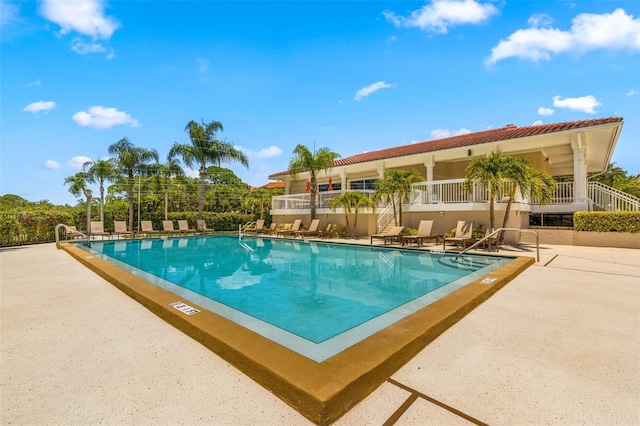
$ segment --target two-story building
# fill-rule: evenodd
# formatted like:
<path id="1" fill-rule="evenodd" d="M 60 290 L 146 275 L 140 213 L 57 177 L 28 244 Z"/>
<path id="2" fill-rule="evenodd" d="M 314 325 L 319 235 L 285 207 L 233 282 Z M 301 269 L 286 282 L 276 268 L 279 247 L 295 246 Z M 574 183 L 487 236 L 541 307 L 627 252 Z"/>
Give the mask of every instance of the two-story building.
<path id="1" fill-rule="evenodd" d="M 317 173 L 318 186 L 316 217 L 323 223 L 346 224 L 343 209 L 331 210 L 327 204 L 330 199 L 343 191 L 359 190 L 368 195 L 372 194 L 376 179 L 382 178 L 388 169 L 415 169 L 425 180 L 414 185 L 410 202 L 403 205 L 403 225 L 416 228 L 422 219 L 434 219 L 433 233 L 445 233 L 455 226 L 458 220 L 470 220 L 485 227 L 489 225 L 489 207 L 488 192 L 479 186 L 470 194 L 463 189 L 466 167 L 473 158 L 486 156 L 494 151 L 531 160 L 536 168 L 547 172 L 560 180 L 552 202 L 544 206 L 529 198 L 518 195 L 513 203 L 508 221 L 508 227 L 527 228 L 531 225 L 545 225 L 545 219 L 556 223 L 571 219 L 572 213 L 579 210 L 638 210 L 637 199 L 598 183 L 590 181 L 589 176 L 606 170 L 623 126 L 623 118 L 615 117 L 519 127 L 514 125 L 434 140 L 366 152 L 335 160 L 333 169 Z M 310 195 L 307 191 L 308 172 L 298 173 L 295 181 L 287 170 L 271 175 L 270 179 L 284 182 L 286 195 L 273 197 L 271 213 L 273 220 L 280 223 L 301 219 L 308 225 L 310 221 Z M 357 235 L 366 235 L 381 231 L 393 218 L 390 206 L 380 203 L 375 211 L 364 209 L 359 212 Z M 498 226 L 502 224 L 506 203 L 506 198 L 499 197 L 495 200 L 496 220 Z"/>

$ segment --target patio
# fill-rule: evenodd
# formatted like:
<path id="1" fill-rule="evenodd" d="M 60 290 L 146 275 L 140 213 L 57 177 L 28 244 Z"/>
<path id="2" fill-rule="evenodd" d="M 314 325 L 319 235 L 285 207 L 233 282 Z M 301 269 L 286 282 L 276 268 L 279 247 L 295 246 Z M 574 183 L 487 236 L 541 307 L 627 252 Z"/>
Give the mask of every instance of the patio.
<path id="1" fill-rule="evenodd" d="M 639 250 L 543 245 L 540 260 L 429 345 L 374 392 L 335 424 L 439 424 L 573 424 L 577 423 L 632 424 L 640 423 L 640 285 L 640 254 Z M 0 249 L 2 364 L 0 375 L 0 424 L 75 424 L 96 423 L 119 424 L 310 424 L 305 418 L 210 351 L 172 327 L 51 244 Z M 535 255 L 534 250 L 507 254 Z"/>

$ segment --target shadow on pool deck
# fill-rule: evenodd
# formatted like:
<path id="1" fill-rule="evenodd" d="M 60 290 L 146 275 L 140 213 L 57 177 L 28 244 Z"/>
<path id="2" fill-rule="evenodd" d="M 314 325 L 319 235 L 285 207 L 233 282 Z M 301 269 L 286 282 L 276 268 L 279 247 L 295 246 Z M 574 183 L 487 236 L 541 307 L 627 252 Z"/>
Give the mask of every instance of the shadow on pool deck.
<path id="1" fill-rule="evenodd" d="M 473 421 L 489 423 L 637 423 L 640 416 L 636 403 L 640 394 L 640 368 L 636 354 L 640 348 L 639 297 L 640 258 L 638 250 L 608 249 L 556 246 L 546 248 L 541 260 L 431 343 L 374 392 L 337 422 L 341 424 L 382 424 L 389 420 L 405 424 L 424 422 L 439 424 Z M 306 424 L 305 420 L 221 359 L 156 318 L 65 254 L 48 245 L 13 251 L 0 251 L 2 294 L 2 354 L 0 423 L 81 423 L 102 421 L 110 423 L 191 423 L 196 421 L 221 424 Z"/>

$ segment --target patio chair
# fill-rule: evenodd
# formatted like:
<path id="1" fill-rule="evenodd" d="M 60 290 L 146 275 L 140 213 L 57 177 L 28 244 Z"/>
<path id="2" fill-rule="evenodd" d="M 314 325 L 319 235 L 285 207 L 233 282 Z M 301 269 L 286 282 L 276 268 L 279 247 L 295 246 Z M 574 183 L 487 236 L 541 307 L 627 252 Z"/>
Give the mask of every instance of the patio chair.
<path id="1" fill-rule="evenodd" d="M 386 246 L 387 242 L 392 243 L 395 241 L 400 242 L 400 235 L 404 228 L 404 226 L 394 226 L 386 233 L 374 234 L 370 236 L 371 240 L 370 244 L 372 245 L 374 239 L 382 239 Z"/>
<path id="2" fill-rule="evenodd" d="M 212 229 L 207 227 L 205 220 L 198 220 L 196 221 L 197 225 L 197 231 L 198 233 L 202 233 L 204 235 L 208 233 L 212 233 L 216 232 Z"/>
<path id="3" fill-rule="evenodd" d="M 298 232 L 301 225 L 301 221 L 300 219 L 296 219 L 290 229 L 285 229 L 278 231 L 277 236 L 281 236 L 284 237 L 289 236 L 293 236 L 297 230 Z"/>
<path id="4" fill-rule="evenodd" d="M 331 233 L 331 231 L 334 226 L 333 224 L 327 224 L 327 226 L 323 229 L 320 230 L 318 235 L 322 238 L 328 238 Z"/>
<path id="5" fill-rule="evenodd" d="M 278 225 L 276 222 L 272 222 L 269 227 L 270 228 L 263 228 L 262 230 L 258 231 L 257 230 L 257 234 L 267 234 L 269 235 L 275 233 Z"/>
<path id="6" fill-rule="evenodd" d="M 82 238 L 83 234 L 77 230 L 76 226 L 71 226 L 63 225 L 65 231 L 65 235 L 66 239 L 71 239 Z"/>
<path id="7" fill-rule="evenodd" d="M 162 222 L 163 228 L 163 232 L 168 234 L 169 235 L 176 234 L 178 231 L 174 228 L 174 224 L 172 220 L 163 220 Z"/>
<path id="8" fill-rule="evenodd" d="M 180 233 L 185 233 L 183 234 L 192 233 L 195 235 L 197 231 L 196 229 L 190 229 L 187 220 L 178 220 L 178 229 Z"/>
<path id="9" fill-rule="evenodd" d="M 447 237 L 443 239 L 443 251 L 446 247 L 447 242 L 458 245 L 462 245 L 465 249 L 468 244 L 473 244 L 473 222 L 469 221 L 458 221 L 455 234 L 453 237 Z"/>
<path id="10" fill-rule="evenodd" d="M 311 223 L 308 230 L 299 230 L 294 232 L 294 238 L 298 236 L 302 238 L 306 236 L 317 236 L 319 233 L 318 229 L 319 223 L 320 222 L 318 219 L 314 219 Z"/>
<path id="11" fill-rule="evenodd" d="M 437 241 L 437 237 L 431 234 L 433 224 L 433 220 L 421 220 L 418 229 L 417 234 L 413 235 L 405 235 L 401 236 L 401 245 L 415 243 L 420 246 L 426 241 Z"/>
<path id="12" fill-rule="evenodd" d="M 152 221 L 141 221 L 141 229 L 140 233 L 143 234 L 147 235 L 152 234 L 157 234 L 161 231 L 153 229 Z"/>
<path id="13" fill-rule="evenodd" d="M 499 234 L 497 234 L 487 239 L 482 242 L 482 248 L 486 251 L 490 251 L 488 252 L 494 251 L 491 249 L 495 248 L 495 251 L 498 251 L 498 238 Z M 489 236 L 492 232 L 490 229 L 487 229 L 485 234 L 485 238 Z"/>
<path id="14" fill-rule="evenodd" d="M 258 219 L 255 224 L 255 227 L 246 229 L 243 231 L 247 234 L 256 234 L 264 230 L 264 224 L 265 220 L 263 219 Z"/>
<path id="15" fill-rule="evenodd" d="M 114 228 L 115 230 L 113 234 L 118 236 L 125 235 L 135 236 L 134 232 L 130 231 L 127 230 L 127 228 L 126 221 L 114 221 Z"/>
<path id="16" fill-rule="evenodd" d="M 105 236 L 109 236 L 109 239 L 111 235 L 110 233 L 105 231 L 104 228 L 104 223 L 101 221 L 91 221 L 90 224 L 90 236 L 94 237 L 100 235 L 103 240 Z"/>

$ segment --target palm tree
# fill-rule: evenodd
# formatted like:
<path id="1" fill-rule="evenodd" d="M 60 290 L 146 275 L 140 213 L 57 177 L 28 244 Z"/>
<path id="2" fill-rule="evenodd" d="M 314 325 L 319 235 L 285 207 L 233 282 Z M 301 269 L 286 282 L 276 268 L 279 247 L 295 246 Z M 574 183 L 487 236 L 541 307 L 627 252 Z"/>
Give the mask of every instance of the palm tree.
<path id="1" fill-rule="evenodd" d="M 265 188 L 257 188 L 249 192 L 244 198 L 243 204 L 245 208 L 252 210 L 257 208 L 260 213 L 260 219 L 264 219 L 264 214 L 265 208 L 271 204 L 272 196 L 274 195 L 273 192 Z"/>
<path id="2" fill-rule="evenodd" d="M 403 170 L 390 169 L 386 171 L 384 179 L 376 181 L 376 190 L 378 193 L 377 197 L 388 200 L 392 203 L 394 210 L 394 216 L 395 222 L 398 226 L 402 226 L 402 204 L 410 202 L 410 197 L 413 191 L 411 184 L 425 180 L 415 169 Z M 398 202 L 398 210 L 396 216 L 395 200 L 397 195 Z"/>
<path id="3" fill-rule="evenodd" d="M 110 155 L 114 156 L 115 169 L 117 174 L 125 181 L 127 196 L 129 203 L 129 230 L 133 229 L 134 201 L 134 192 L 135 176 L 152 174 L 150 162 L 154 161 L 158 163 L 159 157 L 156 149 L 148 149 L 137 147 L 125 137 L 107 148 Z"/>
<path id="4" fill-rule="evenodd" d="M 505 170 L 505 157 L 498 151 L 494 151 L 489 156 L 473 159 L 468 165 L 466 169 L 466 175 L 464 183 L 464 188 L 468 193 L 472 193 L 474 188 L 474 184 L 477 183 L 487 186 L 489 193 L 489 199 L 490 205 L 489 209 L 490 217 L 490 229 L 495 229 L 495 217 L 494 198 L 501 192 L 504 181 L 503 174 Z"/>
<path id="5" fill-rule="evenodd" d="M 379 200 L 383 202 L 391 204 L 393 212 L 394 222 L 398 226 L 398 219 L 396 203 L 396 191 L 394 186 L 390 180 L 386 179 L 379 179 L 374 182 L 374 192 L 373 196 L 374 200 Z"/>
<path id="6" fill-rule="evenodd" d="M 525 197 L 529 195 L 535 198 L 537 202 L 543 205 L 548 204 L 552 199 L 557 184 L 551 175 L 543 171 L 536 170 L 530 160 L 518 157 L 504 157 L 504 170 L 502 175 L 505 181 L 511 184 L 507 194 L 508 200 L 503 221 L 502 227 L 506 229 L 513 199 L 518 188 L 520 189 L 522 196 Z"/>
<path id="7" fill-rule="evenodd" d="M 95 160 L 93 159 L 83 163 L 82 170 L 85 174 L 87 181 L 91 183 L 99 183 L 100 199 L 100 220 L 104 222 L 104 192 L 105 190 L 104 185 L 105 181 L 110 181 L 115 179 L 115 174 L 112 160 Z"/>
<path id="8" fill-rule="evenodd" d="M 237 161 L 248 168 L 249 165 L 247 156 L 241 151 L 236 149 L 232 144 L 217 139 L 217 133 L 224 130 L 221 122 L 213 121 L 199 124 L 192 120 L 186 125 L 185 130 L 189 135 L 191 144 L 180 144 L 175 142 L 169 153 L 170 156 L 180 155 L 184 161 L 186 166 L 191 167 L 199 166 L 200 184 L 200 189 L 198 203 L 198 218 L 201 219 L 204 207 L 204 203 L 205 185 L 207 173 L 207 165 L 210 163 L 219 167 L 224 162 Z"/>
<path id="9" fill-rule="evenodd" d="M 293 153 L 294 155 L 290 162 L 288 170 L 294 181 L 299 173 L 308 171 L 310 174 L 310 181 L 309 183 L 311 219 L 315 219 L 316 207 L 316 195 L 318 189 L 316 175 L 320 170 L 328 171 L 333 167 L 335 159 L 340 158 L 339 154 L 325 147 L 317 150 L 312 153 L 306 146 L 299 144 L 294 149 Z"/>
<path id="10" fill-rule="evenodd" d="M 370 208 L 375 212 L 375 201 L 365 195 L 359 191 L 348 191 L 336 196 L 329 200 L 329 206 L 334 212 L 339 206 L 343 207 L 345 214 L 347 228 L 350 238 L 354 238 L 357 227 L 357 222 L 359 207 Z M 353 228 L 350 227 L 349 222 L 349 216 L 351 213 L 355 213 Z"/>
<path id="11" fill-rule="evenodd" d="M 85 173 L 79 172 L 72 176 L 65 178 L 64 183 L 70 185 L 69 192 L 76 197 L 81 197 L 83 194 L 86 198 L 86 230 L 87 234 L 90 233 L 91 209 L 92 195 L 92 191 L 88 188 L 87 183 L 87 177 Z"/>
<path id="12" fill-rule="evenodd" d="M 184 170 L 181 168 L 179 160 L 169 154 L 165 163 L 158 164 L 157 169 L 157 175 L 162 181 L 162 185 L 164 192 L 164 219 L 168 221 L 168 195 L 169 183 L 173 177 L 181 178 L 185 176 Z"/>

